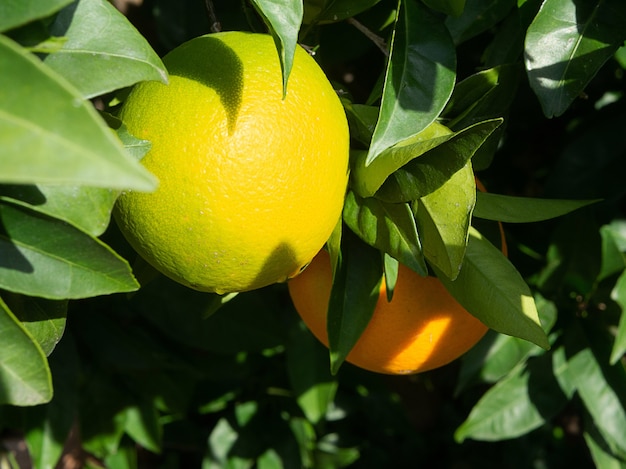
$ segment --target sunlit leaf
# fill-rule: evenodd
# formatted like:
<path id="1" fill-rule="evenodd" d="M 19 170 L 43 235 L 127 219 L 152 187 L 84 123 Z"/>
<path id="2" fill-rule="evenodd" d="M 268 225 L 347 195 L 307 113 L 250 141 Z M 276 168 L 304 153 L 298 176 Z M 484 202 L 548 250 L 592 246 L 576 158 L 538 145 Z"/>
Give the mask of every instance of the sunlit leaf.
<path id="1" fill-rule="evenodd" d="M 562 115 L 580 94 L 606 61 L 611 58 L 626 38 L 626 4 L 621 0 L 590 0 L 583 2 L 577 2 L 570 0 L 546 0 L 527 31 L 525 47 L 525 61 L 531 87 L 539 99 L 545 115 L 549 117 Z"/>
<path id="2" fill-rule="evenodd" d="M 122 144 L 106 125 L 90 103 L 86 101 L 64 80 L 33 56 L 5 37 L 0 36 L 0 69 L 8 72 L 0 74 L 0 90 L 11 90 L 0 94 L 0 139 L 3 145 L 3 156 L 0 160 L 0 183 L 64 183 L 123 189 L 151 190 L 155 188 L 156 180 L 143 166 L 125 154 Z"/>
<path id="3" fill-rule="evenodd" d="M 72 0 L 9 0 L 0 2 L 0 31 L 4 31 L 24 24 L 34 20 L 46 17 L 57 11 L 66 5 L 72 2 Z"/>
<path id="4" fill-rule="evenodd" d="M 610 363 L 614 366 L 626 353 L 626 270 L 620 276 L 613 289 L 611 294 L 611 298 L 618 303 L 621 308 L 621 313 L 616 335 L 611 354 Z"/>
<path id="5" fill-rule="evenodd" d="M 37 343 L 15 317 L 4 301 L 0 297 L 0 341 L 3 345 L 0 349 L 0 397 L 0 403 L 22 406 L 31 406 L 48 402 L 52 397 L 53 392 L 51 375 L 45 355 Z"/>
<path id="6" fill-rule="evenodd" d="M 417 134 L 426 128 L 435 120 L 445 105 L 453 90 L 456 73 L 456 58 L 454 46 L 447 30 L 440 19 L 419 3 L 406 0 L 400 4 L 392 41 L 390 57 L 387 68 L 379 117 L 365 163 L 369 165 L 384 151 L 392 146 Z"/>
<path id="7" fill-rule="evenodd" d="M 2 253 L 0 265 L 0 287 L 17 293 L 53 299 L 81 298 L 119 292 L 135 291 L 138 287 L 127 263 L 102 242 L 61 221 L 43 215 L 18 205 L 0 201 L 0 252 Z"/>
<path id="8" fill-rule="evenodd" d="M 423 275 L 427 275 L 428 271 L 425 263 L 414 217 L 408 204 L 389 204 L 373 198 L 362 198 L 350 191 L 346 198 L 343 216 L 345 223 L 362 239 L 370 245 L 390 255 L 417 272 Z"/>
<path id="9" fill-rule="evenodd" d="M 62 10 L 48 29 L 53 36 L 62 36 L 67 39 L 62 48 L 44 58 L 44 63 L 68 80 L 81 94 L 84 98 L 90 98 L 146 80 L 155 80 L 167 83 L 167 72 L 163 64 L 148 42 L 112 4 L 105 0 L 80 0 Z"/>
<path id="10" fill-rule="evenodd" d="M 470 236 L 463 266 L 456 280 L 451 282 L 444 274 L 437 275 L 454 297 L 471 313 L 491 328 L 499 332 L 521 338 L 532 342 L 545 349 L 549 348 L 548 339 L 540 323 L 535 303 L 529 288 L 517 270 L 503 254 L 474 229 L 470 227 Z"/>
<path id="11" fill-rule="evenodd" d="M 468 237 L 468 231 L 476 196 L 476 191 L 472 166 L 468 163 L 437 190 L 419 199 L 415 204 L 414 210 L 424 253 L 429 262 L 434 265 L 449 278 L 453 280 L 458 276 L 464 259 Z"/>
<path id="12" fill-rule="evenodd" d="M 302 22 L 303 12 L 303 4 L 302 0 L 252 0 L 253 4 L 268 26 L 274 39 L 279 54 L 283 80 L 283 95 L 288 94 L 288 79 L 292 68 L 295 51 L 298 39 L 298 33 Z"/>

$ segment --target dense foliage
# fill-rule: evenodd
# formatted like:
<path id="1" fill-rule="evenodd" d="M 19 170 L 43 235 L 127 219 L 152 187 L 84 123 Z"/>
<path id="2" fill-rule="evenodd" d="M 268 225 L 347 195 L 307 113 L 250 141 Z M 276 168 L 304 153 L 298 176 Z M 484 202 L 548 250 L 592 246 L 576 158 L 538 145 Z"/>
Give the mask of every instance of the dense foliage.
<path id="1" fill-rule="evenodd" d="M 550 467 L 626 467 L 626 205 L 625 75 L 626 5 L 622 0 L 317 0 L 248 1 L 146 0 L 142 3 L 99 0 L 5 0 L 0 3 L 0 423 L 4 449 L 0 461 L 18 467 L 25 455 L 14 442 L 24 441 L 35 468 L 53 467 L 62 456 L 96 467 L 375 467 Z M 188 39 L 217 29 L 268 31 L 274 36 L 287 92 L 292 53 L 298 42 L 312 52 L 340 93 L 349 120 L 352 139 L 351 176 L 342 222 L 327 245 L 337 266 L 330 306 L 330 354 L 302 325 L 282 284 L 247 293 L 221 296 L 195 292 L 158 275 L 133 252 L 110 219 L 120 190 L 154 190 L 156 180 L 138 162 L 151 145 L 130 135 L 114 115 L 128 88 L 141 80 L 168 80 L 160 56 Z M 398 260 L 422 274 L 436 274 L 465 307 L 493 329 L 463 358 L 438 370 L 412 376 L 378 376 L 343 362 L 372 312 L 372 292 L 383 275 L 392 286 Z M 498 220 L 504 224 L 509 258 L 500 251 Z M 476 193 L 474 174 L 487 186 L 489 193 Z"/>

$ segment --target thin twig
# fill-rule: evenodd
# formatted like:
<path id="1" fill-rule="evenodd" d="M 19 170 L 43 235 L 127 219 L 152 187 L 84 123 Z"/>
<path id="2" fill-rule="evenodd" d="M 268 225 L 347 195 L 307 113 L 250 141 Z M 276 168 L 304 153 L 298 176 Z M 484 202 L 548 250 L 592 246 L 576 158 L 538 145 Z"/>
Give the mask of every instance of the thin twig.
<path id="1" fill-rule="evenodd" d="M 386 43 L 383 38 L 377 35 L 361 23 L 355 19 L 350 17 L 345 20 L 356 28 L 375 44 L 383 53 L 387 58 L 389 55 L 389 51 L 387 47 Z"/>
<path id="2" fill-rule="evenodd" d="M 205 0 L 205 2 L 209 18 L 210 23 L 210 29 L 212 33 L 220 32 L 222 29 L 221 24 L 218 19 L 216 14 L 212 0 Z"/>

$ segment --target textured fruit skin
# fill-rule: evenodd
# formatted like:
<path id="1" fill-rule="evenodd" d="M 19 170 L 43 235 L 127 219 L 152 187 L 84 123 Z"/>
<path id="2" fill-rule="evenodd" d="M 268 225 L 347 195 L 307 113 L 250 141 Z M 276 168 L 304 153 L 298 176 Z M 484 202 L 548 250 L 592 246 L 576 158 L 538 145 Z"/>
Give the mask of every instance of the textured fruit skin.
<path id="1" fill-rule="evenodd" d="M 133 89 L 123 106 L 120 117 L 134 136 L 151 141 L 152 147 L 141 162 L 159 178 L 160 186 L 155 193 L 126 192 L 119 197 L 114 217 L 130 244 L 152 265 L 170 278 L 197 290 L 221 293 L 251 290 L 285 280 L 297 274 L 323 246 L 340 217 L 347 183 L 349 144 L 348 125 L 341 102 L 319 66 L 301 47 L 297 48 L 285 99 L 282 93 L 282 76 L 276 47 L 270 35 L 235 32 L 224 32 L 195 38 L 172 51 L 163 60 L 171 76 L 169 85 L 152 82 L 141 83 Z"/>
<path id="2" fill-rule="evenodd" d="M 466 352 L 482 338 L 489 328 L 465 310 L 449 293 L 437 278 L 421 276 L 400 263 L 397 281 L 391 303 L 387 301 L 385 284 L 383 280 L 375 311 L 366 329 L 348 356 L 347 361 L 363 369 L 383 374 L 409 374 L 427 371 L 446 365 Z M 331 265 L 328 253 L 322 250 L 301 275 L 288 282 L 289 292 L 296 309 L 306 325 L 321 342 L 328 347 L 327 324 L 326 319 L 332 283 Z"/>

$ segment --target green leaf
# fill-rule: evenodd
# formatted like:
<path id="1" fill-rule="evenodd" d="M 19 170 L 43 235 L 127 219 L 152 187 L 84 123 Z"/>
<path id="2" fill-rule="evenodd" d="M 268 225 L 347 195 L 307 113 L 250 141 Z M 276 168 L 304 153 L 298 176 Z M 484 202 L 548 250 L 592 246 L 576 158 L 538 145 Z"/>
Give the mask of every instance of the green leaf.
<path id="1" fill-rule="evenodd" d="M 351 0 L 308 0 L 304 2 L 304 12 L 303 23 L 308 24 L 316 23 L 321 24 L 336 22 L 350 18 L 370 8 L 381 0 L 361 0 L 357 1 Z"/>
<path id="2" fill-rule="evenodd" d="M 549 342 L 539 320 L 537 309 L 529 288 L 519 273 L 506 257 L 479 233 L 470 226 L 468 245 L 463 265 L 456 280 L 452 281 L 442 274 L 437 275 L 450 292 L 468 311 L 494 330 L 530 341 L 545 349 L 549 349 Z"/>
<path id="3" fill-rule="evenodd" d="M 592 457 L 595 467 L 605 469 L 626 469 L 626 461 L 623 460 L 612 454 L 606 442 L 602 441 L 600 435 L 592 435 L 586 430 L 583 435 Z"/>
<path id="4" fill-rule="evenodd" d="M 254 6 L 264 20 L 271 32 L 279 54 L 283 80 L 283 97 L 288 93 L 288 79 L 292 68 L 295 51 L 297 44 L 299 30 L 302 22 L 303 12 L 303 4 L 302 0 L 251 0 Z"/>
<path id="5" fill-rule="evenodd" d="M 562 409 L 567 402 L 567 398 L 562 392 L 554 375 L 550 354 L 545 354 L 529 363 L 526 369 L 520 368 L 491 387 L 473 408 L 467 419 L 455 432 L 455 440 L 460 443 L 467 438 L 484 441 L 497 441 L 519 437 L 539 427 Z"/>
<path id="6" fill-rule="evenodd" d="M 349 102 L 347 99 L 342 99 L 342 101 L 348 121 L 350 130 L 350 136 L 365 145 L 369 145 L 377 121 L 379 109 L 378 107 Z"/>
<path id="7" fill-rule="evenodd" d="M 611 223 L 600 227 L 600 233 L 602 240 L 602 264 L 598 278 L 599 282 L 621 272 L 626 268 L 626 221 L 622 220 L 616 220 Z"/>
<path id="8" fill-rule="evenodd" d="M 390 175 L 409 162 L 451 139 L 455 135 L 448 128 L 434 121 L 425 129 L 419 133 L 385 151 L 369 164 L 366 164 L 367 152 L 363 151 L 354 151 L 351 156 L 351 186 L 361 197 L 372 197 Z"/>
<path id="9" fill-rule="evenodd" d="M 455 83 L 456 56 L 454 46 L 447 30 L 440 19 L 420 3 L 409 1 L 400 2 L 392 40 L 391 50 L 387 68 L 379 117 L 365 163 L 367 167 L 385 150 L 417 134 L 434 122 L 450 97 Z"/>
<path id="10" fill-rule="evenodd" d="M 0 94 L 0 140 L 3 146 L 3 156 L 0 160 L 0 183 L 43 183 L 89 185 L 99 187 L 123 189 L 150 190 L 155 188 L 155 178 L 138 162 L 127 156 L 119 140 L 106 125 L 90 103 L 86 101 L 64 80 L 34 57 L 6 37 L 0 36 L 0 69 L 10 71 L 0 74 L 0 90 L 12 90 Z"/>
<path id="11" fill-rule="evenodd" d="M 543 221 L 561 216 L 581 208 L 598 202 L 600 200 L 582 200 L 548 199 L 510 196 L 491 193 L 478 192 L 474 216 L 485 219 L 505 222 L 510 223 L 522 223 Z"/>
<path id="12" fill-rule="evenodd" d="M 614 341 L 610 358 L 610 364 L 613 365 L 617 364 L 626 353 L 626 270 L 620 276 L 611 293 L 611 298 L 618 303 L 621 309 L 621 313 L 616 336 Z"/>
<path id="13" fill-rule="evenodd" d="M 0 184 L 0 199 L 27 206 L 38 212 L 67 222 L 81 230 L 93 236 L 101 236 L 109 225 L 114 204 L 119 192 L 111 190 L 86 186 L 58 185 Z"/>
<path id="14" fill-rule="evenodd" d="M 568 376 L 574 384 L 581 399 L 594 421 L 603 437 L 615 444 L 620 451 L 626 452 L 626 442 L 623 437 L 626 433 L 626 410 L 624 398 L 626 394 L 626 372 L 621 364 L 609 366 L 609 341 L 605 331 L 596 331 L 592 324 L 585 324 L 584 330 L 581 324 L 575 323 L 565 332 Z"/>
<path id="15" fill-rule="evenodd" d="M 476 124 L 452 134 L 445 140 L 420 157 L 406 164 L 391 174 L 377 192 L 376 197 L 389 202 L 403 202 L 412 201 L 428 194 L 439 188 L 454 174 L 463 168 L 487 139 L 502 124 L 502 119 L 496 119 Z"/>
<path id="16" fill-rule="evenodd" d="M 62 10 L 49 27 L 51 35 L 67 37 L 67 41 L 60 50 L 44 57 L 44 63 L 68 80 L 87 99 L 146 80 L 156 80 L 167 84 L 167 72 L 159 57 L 146 40 L 112 4 L 105 0 L 80 0 Z"/>
<path id="17" fill-rule="evenodd" d="M 71 2 L 73 0 L 9 0 L 0 2 L 0 31 L 5 31 L 25 24 L 29 22 L 49 16 Z"/>
<path id="18" fill-rule="evenodd" d="M 370 320 L 379 297 L 382 269 L 380 253 L 350 236 L 348 242 L 344 236 L 343 249 L 334 278 L 330 296 L 327 324 L 331 365 L 331 373 L 336 374 L 339 368 L 360 337 Z"/>
<path id="19" fill-rule="evenodd" d="M 309 421 L 316 424 L 326 416 L 329 406 L 333 402 L 338 384 L 337 380 L 330 374 L 328 363 L 328 352 L 302 324 L 298 323 L 291 332 L 287 346 L 287 369 L 291 385 L 298 404 Z"/>
<path id="20" fill-rule="evenodd" d="M 349 190 L 344 205 L 343 218 L 347 226 L 351 228 L 363 241 L 396 259 L 422 275 L 427 275 L 428 271 L 424 259 L 414 217 L 408 204 L 389 204 L 373 198 L 362 198 Z"/>
<path id="21" fill-rule="evenodd" d="M 447 15 L 455 16 L 459 16 L 463 13 L 465 6 L 466 0 L 424 0 L 424 3 L 430 8 L 436 11 L 438 11 Z"/>
<path id="22" fill-rule="evenodd" d="M 0 349 L 0 397 L 0 403 L 21 406 L 31 406 L 46 403 L 52 398 L 53 392 L 51 375 L 45 355 L 34 339 L 15 317 L 4 301 L 0 297 L 0 341 L 3 345 Z"/>
<path id="23" fill-rule="evenodd" d="M 50 355 L 62 337 L 65 329 L 68 302 L 65 300 L 58 301 L 20 295 L 7 292 L 2 295 L 7 305 L 41 347 L 46 356 Z"/>
<path id="24" fill-rule="evenodd" d="M 467 0 L 462 15 L 455 17 L 451 16 L 446 19 L 446 25 L 450 32 L 455 44 L 460 44 L 481 33 L 488 30 L 504 18 L 515 5 L 516 0 Z"/>
<path id="25" fill-rule="evenodd" d="M 18 293 L 52 299 L 82 298 L 119 292 L 127 292 L 137 290 L 138 286 L 126 261 L 113 252 L 108 246 L 65 223 L 38 213 L 18 205 L 0 201 L 0 250 L 2 261 L 0 265 L 0 287 Z"/>
<path id="26" fill-rule="evenodd" d="M 476 188 L 471 163 L 469 162 L 462 169 L 458 171 L 444 184 L 440 188 L 429 194 L 420 198 L 414 205 L 414 210 L 424 253 L 429 262 L 434 265 L 451 280 L 456 279 L 461 269 L 465 255 L 471 218 L 476 196 Z"/>
<path id="27" fill-rule="evenodd" d="M 530 85 L 540 101 L 545 116 L 550 117 L 562 115 L 584 89 L 606 61 L 611 58 L 626 38 L 626 4 L 621 0 L 589 0 L 581 3 L 571 0 L 546 0 L 527 31 L 525 47 L 525 61 Z"/>

